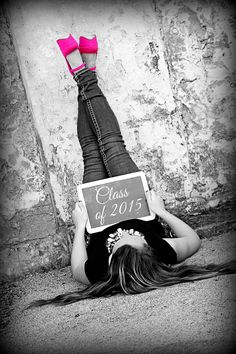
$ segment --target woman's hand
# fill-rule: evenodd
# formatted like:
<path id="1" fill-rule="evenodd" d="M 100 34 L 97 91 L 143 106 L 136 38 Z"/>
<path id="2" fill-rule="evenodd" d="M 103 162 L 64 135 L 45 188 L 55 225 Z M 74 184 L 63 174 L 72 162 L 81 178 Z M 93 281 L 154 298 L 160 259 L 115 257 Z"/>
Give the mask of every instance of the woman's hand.
<path id="1" fill-rule="evenodd" d="M 87 222 L 88 216 L 86 208 L 82 202 L 83 201 L 80 201 L 75 204 L 75 207 L 72 213 L 72 218 L 77 229 L 79 225 L 84 228 Z"/>
<path id="2" fill-rule="evenodd" d="M 150 209 L 156 214 L 160 216 L 161 216 L 162 212 L 165 211 L 165 207 L 164 202 L 161 196 L 153 190 L 151 190 L 146 193 L 147 199 L 148 204 Z"/>

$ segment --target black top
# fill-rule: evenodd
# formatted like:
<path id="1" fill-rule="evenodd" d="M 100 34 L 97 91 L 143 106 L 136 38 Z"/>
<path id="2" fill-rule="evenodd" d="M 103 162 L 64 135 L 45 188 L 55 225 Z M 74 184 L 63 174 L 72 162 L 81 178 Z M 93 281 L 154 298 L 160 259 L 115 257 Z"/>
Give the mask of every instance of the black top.
<path id="1" fill-rule="evenodd" d="M 160 261 L 161 262 L 167 264 L 172 264 L 177 263 L 177 257 L 176 253 L 169 243 L 162 239 L 165 235 L 165 231 L 163 227 L 156 217 L 154 220 L 149 221 L 145 221 L 137 219 L 128 220 L 111 226 L 100 232 L 92 234 L 87 248 L 88 259 L 85 263 L 85 272 L 88 279 L 92 284 L 100 280 L 105 276 L 108 270 L 108 266 L 109 254 L 108 250 L 106 246 L 106 241 L 110 233 L 114 233 L 118 228 L 125 229 L 133 229 L 143 233 L 146 241 L 155 251 L 156 254 Z"/>

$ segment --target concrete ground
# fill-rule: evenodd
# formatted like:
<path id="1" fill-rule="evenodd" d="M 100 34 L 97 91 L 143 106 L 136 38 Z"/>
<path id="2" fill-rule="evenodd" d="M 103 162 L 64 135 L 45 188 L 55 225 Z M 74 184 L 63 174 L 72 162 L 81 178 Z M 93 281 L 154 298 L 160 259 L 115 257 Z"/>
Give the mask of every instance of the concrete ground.
<path id="1" fill-rule="evenodd" d="M 166 288 L 135 296 L 117 296 L 92 300 L 87 300 L 63 307 L 56 307 L 50 306 L 23 311 L 24 307 L 34 299 L 51 297 L 77 288 L 77 284 L 73 281 L 69 267 L 60 270 L 56 270 L 46 273 L 33 275 L 8 286 L 3 294 L 2 299 L 8 299 L 8 305 L 3 312 L 2 320 L 1 348 L 5 349 L 5 353 L 57 353 L 158 353 L 165 354 L 172 353 L 176 354 L 183 353 L 218 353 L 222 354 L 231 353 L 236 343 L 235 328 L 236 319 L 235 300 L 235 275 L 227 275 Z M 235 234 L 229 233 L 210 239 L 203 239 L 200 251 L 188 260 L 188 263 L 196 263 L 200 264 L 224 262 L 235 258 L 236 242 Z"/>

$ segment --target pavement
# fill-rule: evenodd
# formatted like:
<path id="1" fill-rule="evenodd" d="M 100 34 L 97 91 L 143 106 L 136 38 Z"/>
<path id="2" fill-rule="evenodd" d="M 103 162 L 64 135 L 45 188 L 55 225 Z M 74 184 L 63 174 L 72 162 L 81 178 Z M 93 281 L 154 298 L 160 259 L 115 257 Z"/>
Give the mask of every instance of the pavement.
<path id="1" fill-rule="evenodd" d="M 183 354 L 187 353 L 216 354 L 226 354 L 234 352 L 236 341 L 235 275 L 225 275 L 199 281 L 177 285 L 143 294 L 129 296 L 125 295 L 118 295 L 110 297 L 83 301 L 62 307 L 49 306 L 27 310 L 23 310 L 31 301 L 41 298 L 49 298 L 68 291 L 77 290 L 78 284 L 72 279 L 70 267 L 59 270 L 53 270 L 47 273 L 35 274 L 3 287 L 2 302 L 5 298 L 5 305 L 2 309 L 1 352 L 14 354 L 15 353 L 33 354 L 44 353 L 54 354 L 95 353 L 138 353 Z M 196 263 L 201 265 L 211 263 L 220 263 L 234 259 L 236 254 L 236 234 L 232 232 L 215 237 L 203 239 L 201 249 L 193 256 L 186 261 L 190 264 Z"/>

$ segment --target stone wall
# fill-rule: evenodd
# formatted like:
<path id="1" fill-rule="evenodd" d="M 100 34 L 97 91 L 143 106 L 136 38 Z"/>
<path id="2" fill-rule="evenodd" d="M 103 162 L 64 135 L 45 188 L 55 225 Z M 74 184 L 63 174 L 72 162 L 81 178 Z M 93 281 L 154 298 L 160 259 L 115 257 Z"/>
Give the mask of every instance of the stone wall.
<path id="1" fill-rule="evenodd" d="M 1 262 L 0 266 L 1 274 L 8 277 L 16 277 L 30 271 L 68 264 L 68 232 L 64 231 L 62 236 L 58 223 L 57 212 L 52 188 L 49 181 L 48 173 L 40 137 L 35 127 L 19 68 L 18 61 L 5 13 L 1 12 L 0 16 L 1 26 L 0 46 L 1 50 L 1 81 L 0 85 L 1 97 L 1 112 L 0 129 L 1 133 L 0 146 L 0 154 L 1 182 L 0 191 L 1 199 L 0 230 Z"/>
<path id="2" fill-rule="evenodd" d="M 168 208 L 187 220 L 205 236 L 216 234 L 234 221 L 235 151 L 235 99 L 235 75 L 233 63 L 235 51 L 235 12 L 227 1 L 126 1 L 39 1 L 27 0 L 20 2 L 12 0 L 5 4 L 1 20 L 1 94 L 1 162 L 1 185 L 2 273 L 9 276 L 68 263 L 70 238 L 68 226 L 71 222 L 71 212 L 76 193 L 76 184 L 81 183 L 83 172 L 81 150 L 76 136 L 77 98 L 76 86 L 57 47 L 56 39 L 64 37 L 71 33 L 77 38 L 82 35 L 97 33 L 100 47 L 97 66 L 100 85 L 118 118 L 128 150 L 139 167 L 145 171 L 150 184 L 165 196 Z M 209 233 L 209 224 L 214 226 Z"/>

